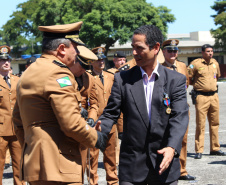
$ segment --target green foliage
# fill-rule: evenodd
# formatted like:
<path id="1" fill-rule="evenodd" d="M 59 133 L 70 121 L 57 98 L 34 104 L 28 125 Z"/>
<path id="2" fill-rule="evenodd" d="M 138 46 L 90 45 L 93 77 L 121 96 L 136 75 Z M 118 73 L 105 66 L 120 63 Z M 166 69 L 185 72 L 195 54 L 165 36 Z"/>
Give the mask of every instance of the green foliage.
<path id="1" fill-rule="evenodd" d="M 226 53 L 226 1 L 224 0 L 217 0 L 219 1 L 215 1 L 213 6 L 210 7 L 213 9 L 218 13 L 216 15 L 212 15 L 213 18 L 214 16 L 215 25 L 217 25 L 219 26 L 216 30 L 212 29 L 211 32 L 213 36 L 216 40 L 215 41 L 215 47 L 217 48 L 221 48 L 223 49 L 223 53 Z"/>
<path id="2" fill-rule="evenodd" d="M 20 45 L 31 43 L 30 38 L 34 36 L 35 38 L 35 42 L 40 42 L 42 39 L 42 35 L 38 28 L 39 25 L 45 25 L 66 24 L 81 21 L 83 21 L 83 25 L 80 34 L 81 39 L 90 47 L 97 47 L 104 43 L 106 50 L 106 54 L 111 46 L 118 40 L 120 44 L 123 44 L 130 40 L 134 30 L 142 25 L 149 24 L 153 24 L 157 26 L 166 37 L 167 29 L 167 24 L 172 22 L 175 20 L 174 16 L 170 14 L 170 10 L 163 6 L 159 7 L 155 7 L 150 3 L 148 3 L 144 0 L 69 0 L 29 0 L 26 2 L 18 5 L 18 10 L 11 15 L 11 19 L 3 26 L 3 33 L 0 31 L 0 36 L 2 36 L 2 40 L 11 44 L 16 43 Z M 18 36 L 22 37 L 20 40 Z"/>

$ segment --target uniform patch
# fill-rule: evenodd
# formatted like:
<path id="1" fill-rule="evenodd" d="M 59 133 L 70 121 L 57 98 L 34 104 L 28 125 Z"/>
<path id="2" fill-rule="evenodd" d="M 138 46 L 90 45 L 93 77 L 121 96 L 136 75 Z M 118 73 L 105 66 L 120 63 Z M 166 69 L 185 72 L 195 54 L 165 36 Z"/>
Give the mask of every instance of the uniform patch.
<path id="1" fill-rule="evenodd" d="M 57 80 L 57 81 L 59 84 L 61 88 L 68 86 L 71 86 L 72 84 L 68 76 L 58 79 Z"/>
<path id="2" fill-rule="evenodd" d="M 213 68 L 216 68 L 216 66 L 217 65 L 213 64 Z"/>
<path id="3" fill-rule="evenodd" d="M 195 66 L 191 64 L 190 66 L 189 64 L 189 68 L 193 69 L 194 67 Z"/>

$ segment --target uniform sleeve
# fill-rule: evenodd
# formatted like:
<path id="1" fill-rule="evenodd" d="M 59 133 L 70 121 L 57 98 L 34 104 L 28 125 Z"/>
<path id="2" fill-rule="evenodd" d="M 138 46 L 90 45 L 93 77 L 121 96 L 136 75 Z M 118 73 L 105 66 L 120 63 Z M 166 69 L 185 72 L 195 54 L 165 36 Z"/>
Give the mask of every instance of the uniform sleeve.
<path id="1" fill-rule="evenodd" d="M 195 69 L 194 62 L 190 62 L 192 63 L 187 67 L 188 74 L 189 84 L 192 85 L 193 85 L 193 80 L 195 73 Z"/>
<path id="2" fill-rule="evenodd" d="M 17 101 L 16 101 L 13 112 L 13 116 L 12 118 L 14 125 L 15 130 L 18 141 L 19 140 L 21 147 L 23 146 L 24 142 L 24 131 L 22 121 L 21 119 L 19 107 Z"/>
<path id="3" fill-rule="evenodd" d="M 218 62 L 217 63 L 217 80 L 221 75 L 220 68 Z"/>
<path id="4" fill-rule="evenodd" d="M 97 141 L 97 132 L 89 126 L 87 124 L 85 120 L 81 117 L 80 112 L 80 108 L 79 104 L 81 104 L 81 95 L 79 91 L 75 89 L 76 83 L 74 77 L 68 69 L 54 70 L 52 74 L 46 80 L 44 91 L 44 96 L 51 104 L 51 106 L 58 121 L 60 127 L 66 136 L 70 137 L 80 143 L 87 147 L 94 147 Z"/>
<path id="5" fill-rule="evenodd" d="M 90 107 L 89 111 L 88 112 L 88 118 L 92 118 L 95 122 L 97 119 L 98 108 L 98 104 L 97 101 L 98 103 L 96 89 L 94 81 L 92 81 L 92 86 L 89 99 Z"/>
<path id="6" fill-rule="evenodd" d="M 190 83 L 190 81 L 188 71 L 186 68 L 186 66 L 185 66 L 186 80 L 186 88 L 188 88 Z"/>

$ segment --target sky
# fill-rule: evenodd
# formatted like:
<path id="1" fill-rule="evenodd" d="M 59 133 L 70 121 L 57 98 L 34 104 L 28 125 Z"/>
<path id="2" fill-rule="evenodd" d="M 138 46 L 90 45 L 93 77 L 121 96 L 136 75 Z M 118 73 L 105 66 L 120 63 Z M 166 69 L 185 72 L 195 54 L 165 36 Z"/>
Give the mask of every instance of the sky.
<path id="1" fill-rule="evenodd" d="M 214 4 L 214 0 L 147 0 L 146 2 L 150 3 L 150 2 L 156 7 L 161 6 L 161 5 L 165 6 L 169 9 L 171 9 L 170 13 L 174 14 L 174 15 L 176 19 L 177 20 L 172 23 L 168 24 L 168 33 L 171 34 L 176 34 L 181 33 L 181 34 L 199 31 L 208 31 L 211 29 L 216 29 L 217 27 L 214 23 L 214 19 L 209 16 L 214 15 L 216 15 L 216 12 L 210 7 Z"/>
<path id="2" fill-rule="evenodd" d="M 176 21 L 172 23 L 168 24 L 168 33 L 171 34 L 181 34 L 193 32 L 198 31 L 208 31 L 213 28 L 214 29 L 218 28 L 215 26 L 213 18 L 209 16 L 217 14 L 216 13 L 216 12 L 209 7 L 213 5 L 214 5 L 214 0 L 146 0 L 149 4 L 150 2 L 156 7 L 161 5 L 165 6 L 169 9 L 171 9 L 171 13 L 176 17 Z M 1 27 L 10 19 L 10 15 L 15 11 L 18 4 L 28 1 L 26 0 L 6 0 L 0 7 L 1 16 L 0 23 L 0 27 Z"/>

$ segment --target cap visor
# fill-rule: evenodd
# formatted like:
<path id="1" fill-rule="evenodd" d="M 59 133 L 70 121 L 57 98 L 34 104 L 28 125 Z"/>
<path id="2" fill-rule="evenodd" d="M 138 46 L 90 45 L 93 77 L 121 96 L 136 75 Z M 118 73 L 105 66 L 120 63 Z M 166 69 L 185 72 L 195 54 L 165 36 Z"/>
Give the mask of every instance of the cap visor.
<path id="1" fill-rule="evenodd" d="M 71 41 L 79 45 L 84 46 L 86 44 L 84 43 L 78 38 L 69 38 Z"/>
<path id="2" fill-rule="evenodd" d="M 78 51 L 79 49 L 79 55 L 86 59 L 87 60 L 98 60 L 97 56 L 90 50 L 86 47 L 84 46 L 78 45 L 80 46 L 77 46 Z"/>
<path id="3" fill-rule="evenodd" d="M 165 48 L 165 49 L 170 50 L 178 50 L 178 47 L 174 46 L 168 46 L 166 47 Z"/>
<path id="4" fill-rule="evenodd" d="M 88 70 L 90 69 L 90 65 L 87 65 L 83 63 L 79 60 L 79 63 L 83 69 Z"/>

